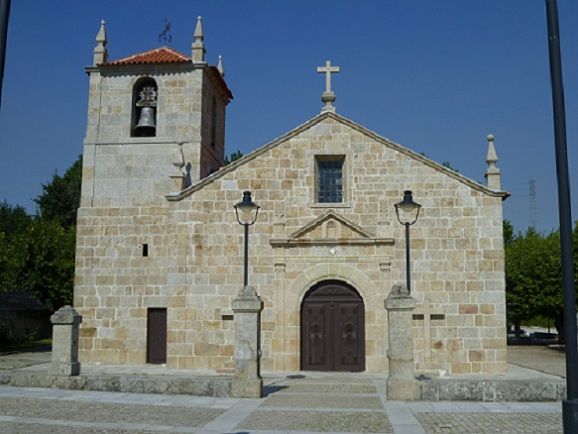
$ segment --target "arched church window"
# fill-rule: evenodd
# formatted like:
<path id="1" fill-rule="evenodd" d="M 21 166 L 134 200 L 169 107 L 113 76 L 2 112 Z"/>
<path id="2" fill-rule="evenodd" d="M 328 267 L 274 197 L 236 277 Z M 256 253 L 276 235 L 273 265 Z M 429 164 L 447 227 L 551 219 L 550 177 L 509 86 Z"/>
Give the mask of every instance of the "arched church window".
<path id="1" fill-rule="evenodd" d="M 138 80 L 133 87 L 132 108 L 131 133 L 131 137 L 151 137 L 156 136 L 156 118 L 158 90 L 156 81 L 149 77 L 143 77 Z"/>

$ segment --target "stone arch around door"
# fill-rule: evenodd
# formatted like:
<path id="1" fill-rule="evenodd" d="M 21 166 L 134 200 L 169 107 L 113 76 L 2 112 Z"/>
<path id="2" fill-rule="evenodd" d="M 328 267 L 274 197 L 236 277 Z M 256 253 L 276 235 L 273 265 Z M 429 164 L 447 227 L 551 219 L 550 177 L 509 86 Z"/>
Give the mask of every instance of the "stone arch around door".
<path id="1" fill-rule="evenodd" d="M 365 312 L 363 300 L 354 287 L 340 280 L 325 280 L 316 284 L 306 293 L 301 305 L 301 369 L 306 370 L 337 371 L 346 371 L 357 372 L 365 370 Z"/>
<path id="2" fill-rule="evenodd" d="M 350 285 L 355 288 L 365 302 L 368 302 L 370 296 L 380 293 L 366 274 L 360 271 L 356 267 L 345 264 L 317 264 L 307 269 L 291 282 L 288 288 L 288 297 L 286 301 L 288 304 L 294 306 L 299 311 L 306 293 L 316 284 L 325 280 L 340 280 Z"/>

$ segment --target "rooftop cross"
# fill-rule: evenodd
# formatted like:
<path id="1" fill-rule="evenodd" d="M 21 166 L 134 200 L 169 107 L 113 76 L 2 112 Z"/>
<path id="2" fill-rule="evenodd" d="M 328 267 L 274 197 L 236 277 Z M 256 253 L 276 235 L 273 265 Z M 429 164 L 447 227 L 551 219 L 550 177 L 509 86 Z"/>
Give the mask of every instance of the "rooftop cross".
<path id="1" fill-rule="evenodd" d="M 317 67 L 317 72 L 320 73 L 325 73 L 326 77 L 326 88 L 325 92 L 327 93 L 331 93 L 332 92 L 331 87 L 331 73 L 339 73 L 341 69 L 337 66 L 333 66 L 331 65 L 331 61 L 327 60 L 325 66 L 326 67 Z"/>
<path id="2" fill-rule="evenodd" d="M 335 112 L 335 107 L 332 105 L 336 98 L 334 93 L 331 89 L 331 73 L 340 73 L 340 67 L 331 65 L 331 61 L 327 60 L 324 67 L 317 67 L 317 73 L 325 73 L 326 82 L 326 86 L 325 90 L 322 94 L 321 100 L 325 104 L 321 111 L 328 111 Z"/>

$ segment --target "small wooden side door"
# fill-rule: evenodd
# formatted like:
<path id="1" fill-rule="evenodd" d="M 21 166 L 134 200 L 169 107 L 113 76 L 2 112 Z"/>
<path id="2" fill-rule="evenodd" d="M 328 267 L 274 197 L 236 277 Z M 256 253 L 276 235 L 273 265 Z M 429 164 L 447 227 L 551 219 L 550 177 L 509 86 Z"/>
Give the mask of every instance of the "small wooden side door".
<path id="1" fill-rule="evenodd" d="M 166 363 L 167 353 L 167 312 L 166 308 L 149 308 L 147 312 L 147 363 L 156 364 L 161 364 Z"/>

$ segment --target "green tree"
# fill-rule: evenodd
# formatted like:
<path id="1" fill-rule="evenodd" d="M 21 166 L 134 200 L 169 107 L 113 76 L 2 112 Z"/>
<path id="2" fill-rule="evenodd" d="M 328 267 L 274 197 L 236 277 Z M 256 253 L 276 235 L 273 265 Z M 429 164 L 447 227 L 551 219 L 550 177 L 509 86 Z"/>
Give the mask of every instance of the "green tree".
<path id="1" fill-rule="evenodd" d="M 38 217 L 17 239 L 19 246 L 18 266 L 19 272 L 15 284 L 18 289 L 30 293 L 53 309 L 57 309 L 63 305 L 72 302 L 74 267 L 75 241 L 75 230 L 73 226 L 64 229 L 56 220 L 47 220 Z"/>
<path id="2" fill-rule="evenodd" d="M 508 322 L 513 324 L 518 332 L 522 322 L 531 319 L 536 313 L 537 306 L 535 302 L 541 290 L 542 257 L 544 248 L 543 237 L 533 229 L 529 229 L 525 235 L 519 234 L 513 237 L 513 232 L 509 232 L 510 228 L 505 225 L 504 231 L 506 279 L 506 297 Z"/>
<path id="3" fill-rule="evenodd" d="M 553 270 L 552 275 L 548 276 L 551 284 L 546 286 L 545 289 L 541 306 L 544 314 L 554 319 L 554 322 L 562 342 L 564 339 L 564 291 L 562 279 L 561 254 L 560 234 L 558 230 L 550 234 L 546 239 L 550 255 L 549 259 L 551 269 Z M 576 221 L 572 235 L 573 247 L 574 281 L 575 287 L 578 287 L 578 221 Z"/>
<path id="4" fill-rule="evenodd" d="M 459 173 L 459 170 L 452 166 L 450 162 L 446 160 L 440 164 L 443 164 L 441 165 L 457 173 Z"/>
<path id="5" fill-rule="evenodd" d="M 575 225 L 573 233 L 573 248 L 574 268 L 575 287 L 578 288 L 578 219 L 575 223 Z"/>
<path id="6" fill-rule="evenodd" d="M 503 232 L 504 244 L 507 248 L 507 246 L 511 245 L 514 240 L 514 230 L 513 226 L 509 220 L 505 219 L 503 222 Z"/>
<path id="7" fill-rule="evenodd" d="M 561 341 L 564 342 L 564 298 L 562 281 L 561 258 L 560 235 L 559 231 L 554 231 L 544 238 L 544 256 L 543 261 L 542 292 L 535 301 L 537 306 L 537 314 L 553 319 Z"/>
<path id="8" fill-rule="evenodd" d="M 38 216 L 30 217 L 22 207 L 9 205 L 5 201 L 0 204 L 0 292 L 27 292 L 54 309 L 72 301 L 75 246 L 75 226 L 77 209 L 80 201 L 81 157 L 61 176 L 55 174 L 50 182 L 42 186 L 43 192 L 35 200 L 39 208 Z"/>
<path id="9" fill-rule="evenodd" d="M 518 327 L 522 321 L 528 321 L 537 316 L 548 318 L 553 320 L 561 341 L 564 341 L 564 298 L 561 273 L 561 266 L 560 235 L 558 230 L 544 236 L 531 228 L 524 234 L 512 235 L 511 224 L 504 222 L 504 230 L 506 261 L 506 293 L 508 321 Z M 573 231 L 574 249 L 574 266 L 576 271 L 578 264 L 578 222 Z"/>
<path id="10" fill-rule="evenodd" d="M 80 195 L 82 171 L 82 156 L 79 156 L 70 168 L 61 176 L 55 173 L 52 179 L 49 183 L 42 185 L 43 193 L 34 200 L 38 206 L 40 217 L 46 220 L 55 220 L 65 228 L 76 224 L 76 215 L 80 200 Z"/>
<path id="11" fill-rule="evenodd" d="M 240 150 L 236 150 L 238 151 L 232 153 L 228 156 L 225 156 L 224 160 L 224 164 L 225 166 L 243 157 L 243 155 Z"/>
<path id="12" fill-rule="evenodd" d="M 17 283 L 22 267 L 21 251 L 17 248 L 17 244 L 14 242 L 12 233 L 9 235 L 4 232 L 0 232 L 0 293 L 14 292 L 19 290 Z"/>
<path id="13" fill-rule="evenodd" d="M 26 231 L 32 222 L 32 217 L 27 214 L 23 207 L 9 205 L 6 201 L 0 203 L 0 293 L 19 291 L 20 289 L 17 284 L 18 278 L 21 272 L 23 251 L 20 247 L 19 240 Z"/>
<path id="14" fill-rule="evenodd" d="M 24 231 L 12 235 L 10 241 L 5 233 L 0 232 L 0 292 L 26 292 L 31 294 L 51 308 L 56 309 L 72 301 L 74 266 L 75 232 L 74 227 L 64 228 L 56 221 L 35 218 Z"/>
<path id="15" fill-rule="evenodd" d="M 22 231 L 29 225 L 32 219 L 26 212 L 24 208 L 20 206 L 12 206 L 8 204 L 6 200 L 0 203 L 0 233 L 4 233 L 9 237 Z"/>

